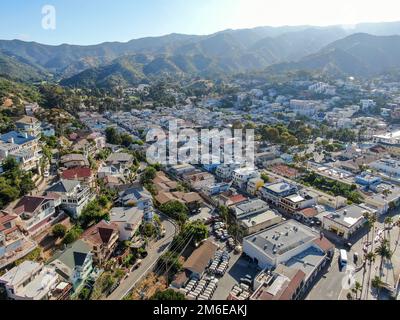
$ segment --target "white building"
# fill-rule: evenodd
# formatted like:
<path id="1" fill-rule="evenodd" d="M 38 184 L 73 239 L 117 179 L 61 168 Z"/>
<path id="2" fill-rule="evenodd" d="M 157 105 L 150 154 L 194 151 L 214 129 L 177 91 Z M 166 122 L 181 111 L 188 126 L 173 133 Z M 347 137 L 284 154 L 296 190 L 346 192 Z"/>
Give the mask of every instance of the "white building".
<path id="1" fill-rule="evenodd" d="M 94 197 L 89 187 L 83 184 L 79 181 L 71 180 L 61 180 L 46 190 L 46 192 L 50 195 L 54 193 L 61 196 L 61 208 L 71 214 L 74 218 L 78 218 L 82 212 L 84 208 Z"/>
<path id="2" fill-rule="evenodd" d="M 363 111 L 368 111 L 373 108 L 376 107 L 376 103 L 372 100 L 368 99 L 364 99 L 360 101 L 361 107 Z"/>
<path id="3" fill-rule="evenodd" d="M 309 86 L 308 90 L 319 94 L 323 94 L 332 95 L 332 96 L 336 94 L 336 87 L 323 82 L 319 82 Z"/>
<path id="4" fill-rule="evenodd" d="M 344 239 L 349 240 L 354 233 L 355 233 L 365 225 L 366 221 L 364 217 L 365 214 L 377 214 L 374 210 L 365 206 L 359 205 L 351 205 L 344 208 L 338 210 L 333 213 L 328 214 L 323 216 L 322 223 L 322 227 L 327 230 L 336 234 L 340 237 Z"/>
<path id="5" fill-rule="evenodd" d="M 223 164 L 225 165 L 221 165 L 216 169 L 216 173 L 215 173 L 217 177 L 223 180 L 230 180 L 232 179 L 234 170 L 238 169 L 242 166 L 239 164 Z"/>
<path id="6" fill-rule="evenodd" d="M 400 178 L 400 161 L 392 159 L 381 159 L 370 164 L 369 166 L 374 169 L 384 174 L 389 177 L 396 178 Z"/>
<path id="7" fill-rule="evenodd" d="M 22 170 L 29 170 L 36 169 L 40 172 L 40 161 L 43 157 L 41 148 L 39 144 L 39 138 L 32 136 L 28 135 L 26 132 L 22 133 L 21 132 L 11 131 L 0 136 L 0 161 L 10 156 L 16 159 L 16 160 L 21 166 Z"/>
<path id="8" fill-rule="evenodd" d="M 253 168 L 241 168 L 233 171 L 233 184 L 239 188 L 244 190 L 247 188 L 247 184 L 251 179 L 260 178 L 260 174 L 258 171 Z"/>
<path id="9" fill-rule="evenodd" d="M 321 102 L 322 101 L 308 100 L 291 100 L 290 103 L 290 109 L 294 112 L 299 115 L 305 116 L 309 116 L 309 117 L 313 116 L 326 108 Z"/>
<path id="10" fill-rule="evenodd" d="M 14 300 L 48 300 L 52 290 L 54 290 L 59 282 L 59 277 L 54 267 L 47 266 L 33 261 L 24 261 L 23 263 L 15 267 L 9 271 L 0 278 L 0 284 L 4 286 L 8 297 Z"/>
<path id="11" fill-rule="evenodd" d="M 285 263 L 302 253 L 306 256 L 308 251 L 313 256 L 318 255 L 322 260 L 333 250 L 333 246 L 323 236 L 309 228 L 294 220 L 288 220 L 280 224 L 258 233 L 247 237 L 243 241 L 243 247 L 244 253 L 252 259 L 261 269 L 272 268 Z"/>
<path id="12" fill-rule="evenodd" d="M 110 222 L 115 224 L 118 226 L 120 238 L 118 239 L 121 241 L 131 240 L 142 223 L 144 216 L 144 211 L 139 209 L 135 207 L 129 208 L 120 207 L 116 207 L 111 210 L 110 217 Z"/>

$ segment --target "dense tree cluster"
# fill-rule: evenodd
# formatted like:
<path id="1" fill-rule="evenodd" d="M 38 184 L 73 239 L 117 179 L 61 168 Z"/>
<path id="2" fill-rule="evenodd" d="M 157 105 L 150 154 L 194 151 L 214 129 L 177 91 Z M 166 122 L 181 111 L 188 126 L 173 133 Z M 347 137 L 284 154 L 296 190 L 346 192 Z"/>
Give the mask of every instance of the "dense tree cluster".
<path id="1" fill-rule="evenodd" d="M 357 190 L 357 185 L 350 185 L 331 179 L 326 178 L 316 174 L 312 172 L 302 177 L 302 182 L 306 185 L 311 186 L 335 196 L 341 196 L 346 198 L 350 201 L 358 204 L 362 202 L 362 196 Z"/>
<path id="2" fill-rule="evenodd" d="M 32 191 L 35 187 L 34 183 L 32 180 L 32 172 L 26 172 L 22 170 L 17 162 L 14 158 L 9 157 L 4 160 L 3 164 L 3 168 L 4 172 L 0 177 L 0 207 L 2 208 L 19 198 L 27 194 Z"/>
<path id="3" fill-rule="evenodd" d="M 175 301 L 186 300 L 186 299 L 185 295 L 172 289 L 168 289 L 164 291 L 159 291 L 154 295 L 151 298 L 151 300 L 168 301 Z"/>

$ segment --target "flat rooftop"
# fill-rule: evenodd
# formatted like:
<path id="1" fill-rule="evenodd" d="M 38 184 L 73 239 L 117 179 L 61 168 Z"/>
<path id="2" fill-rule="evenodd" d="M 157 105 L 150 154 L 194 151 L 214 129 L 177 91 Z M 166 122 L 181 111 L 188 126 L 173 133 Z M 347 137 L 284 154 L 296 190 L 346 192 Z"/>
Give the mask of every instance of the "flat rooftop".
<path id="1" fill-rule="evenodd" d="M 279 256 L 301 245 L 315 240 L 319 238 L 319 235 L 311 229 L 294 220 L 287 220 L 287 221 L 251 236 L 245 238 L 246 241 L 260 250 L 265 252 L 268 256 L 273 257 Z"/>
<path id="2" fill-rule="evenodd" d="M 360 220 L 364 220 L 364 213 L 369 212 L 369 210 L 360 206 L 356 205 L 351 205 L 344 208 L 340 209 L 333 213 L 331 213 L 325 216 L 326 219 L 332 220 L 340 224 L 350 228 L 351 227 L 358 223 Z"/>
<path id="3" fill-rule="evenodd" d="M 295 194 L 290 196 L 289 196 L 284 199 L 286 199 L 294 203 L 299 203 L 305 200 L 303 197 L 297 194 Z"/>
<path id="4" fill-rule="evenodd" d="M 255 216 L 245 217 L 240 219 L 241 222 L 245 227 L 250 228 L 256 225 L 262 224 L 263 223 L 277 218 L 281 218 L 281 215 L 280 215 L 275 212 L 271 210 L 270 210 L 257 214 L 253 215 Z"/>
<path id="5" fill-rule="evenodd" d="M 265 186 L 264 187 L 264 188 L 272 191 L 273 192 L 278 194 L 286 192 L 293 188 L 295 186 L 286 182 L 279 182 L 277 183 Z"/>
<path id="6" fill-rule="evenodd" d="M 306 250 L 295 256 L 285 263 L 285 266 L 292 268 L 301 270 L 305 273 L 307 278 L 313 273 L 316 267 L 318 267 L 325 258 L 325 254 L 313 247 L 311 247 Z"/>
<path id="7" fill-rule="evenodd" d="M 239 217 L 242 215 L 247 214 L 254 212 L 254 213 L 261 210 L 267 210 L 269 209 L 269 205 L 264 201 L 260 199 L 253 199 L 255 200 L 250 200 L 240 204 L 235 207 L 236 211 L 236 216 Z"/>

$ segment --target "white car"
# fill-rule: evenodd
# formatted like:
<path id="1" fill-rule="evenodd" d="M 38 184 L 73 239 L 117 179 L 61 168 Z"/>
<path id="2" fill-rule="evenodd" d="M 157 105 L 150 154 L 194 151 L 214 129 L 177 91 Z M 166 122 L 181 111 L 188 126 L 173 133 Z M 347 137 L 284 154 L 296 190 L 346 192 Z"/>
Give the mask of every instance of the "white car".
<path id="1" fill-rule="evenodd" d="M 44 177 L 47 178 L 50 176 L 50 175 L 49 171 L 45 171 L 44 173 Z"/>

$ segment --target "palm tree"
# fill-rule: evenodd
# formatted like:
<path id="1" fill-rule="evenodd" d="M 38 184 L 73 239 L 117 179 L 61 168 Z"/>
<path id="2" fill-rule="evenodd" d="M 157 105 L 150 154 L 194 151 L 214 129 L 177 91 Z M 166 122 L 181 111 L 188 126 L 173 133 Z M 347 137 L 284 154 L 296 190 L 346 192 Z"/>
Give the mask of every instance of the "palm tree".
<path id="1" fill-rule="evenodd" d="M 388 237 L 390 240 L 391 228 L 391 227 L 393 223 L 393 218 L 391 217 L 386 217 L 384 221 L 384 229 L 385 227 L 384 234 L 385 234 L 387 228 L 388 230 Z"/>
<path id="2" fill-rule="evenodd" d="M 396 242 L 395 249 L 394 247 L 393 255 L 397 250 L 397 248 L 399 244 L 400 238 L 400 218 L 395 224 L 398 228 L 399 229 L 398 236 Z"/>
<path id="3" fill-rule="evenodd" d="M 360 282 L 356 281 L 355 286 L 352 290 L 352 291 L 355 295 L 356 300 L 358 299 L 358 295 L 359 291 L 361 294 L 362 292 L 363 287 Z M 361 300 L 361 295 L 360 298 Z"/>
<path id="4" fill-rule="evenodd" d="M 374 261 L 375 263 L 376 257 L 375 253 L 371 252 L 370 252 L 368 253 L 367 253 L 365 257 L 366 259 L 369 263 L 370 264 L 372 264 Z"/>
<path id="5" fill-rule="evenodd" d="M 372 280 L 372 287 L 379 290 L 383 285 L 383 283 L 381 279 L 377 276 Z"/>
<path id="6" fill-rule="evenodd" d="M 363 215 L 366 220 L 366 224 L 368 229 L 367 238 L 367 242 L 369 242 L 369 240 L 370 232 L 373 231 L 376 220 L 376 216 L 368 212 L 367 212 Z"/>
<path id="7" fill-rule="evenodd" d="M 386 258 L 387 259 L 391 259 L 392 255 L 392 253 L 390 249 L 390 241 L 386 239 L 383 239 L 383 240 L 378 248 L 376 248 L 375 253 L 379 256 L 381 257 L 380 270 L 380 279 L 382 276 L 383 268 L 383 264 Z"/>
<path id="8" fill-rule="evenodd" d="M 369 252 L 365 255 L 365 260 L 369 262 L 369 270 L 368 275 L 367 288 L 366 293 L 367 297 L 366 298 L 368 299 L 370 283 L 372 283 L 371 282 L 372 264 L 375 262 L 376 258 L 376 256 L 374 252 L 373 251 Z"/>
<path id="9" fill-rule="evenodd" d="M 364 215 L 364 217 L 366 220 L 367 225 L 368 229 L 367 238 L 367 242 L 369 242 L 369 237 L 372 230 L 371 253 L 373 253 L 374 236 L 375 232 L 375 224 L 377 220 L 375 215 L 368 212 L 367 211 Z M 369 257 L 374 260 L 370 260 L 369 268 L 368 281 L 368 288 L 370 282 L 372 267 L 372 262 L 374 262 L 375 261 L 374 254 L 373 254 Z M 367 258 L 368 254 L 366 256 L 366 260 L 368 260 Z M 368 290 L 367 293 L 368 295 Z"/>

